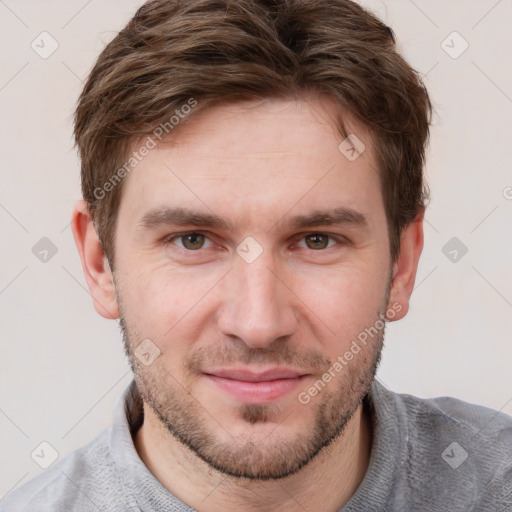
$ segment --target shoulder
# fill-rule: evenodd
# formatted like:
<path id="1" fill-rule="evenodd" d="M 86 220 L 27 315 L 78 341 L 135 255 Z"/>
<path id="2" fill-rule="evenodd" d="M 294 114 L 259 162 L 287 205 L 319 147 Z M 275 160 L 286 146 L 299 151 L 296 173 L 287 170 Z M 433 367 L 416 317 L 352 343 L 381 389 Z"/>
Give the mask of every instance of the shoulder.
<path id="1" fill-rule="evenodd" d="M 0 503 L 0 512 L 48 512 L 67 511 L 118 510 L 117 504 L 127 510 L 126 496 L 131 495 L 125 490 L 109 451 L 107 429 L 87 445 L 73 452 L 40 475 L 9 494 Z"/>
<path id="2" fill-rule="evenodd" d="M 442 434 L 460 436 L 460 440 L 465 440 L 472 445 L 482 443 L 487 444 L 491 443 L 500 449 L 503 456 L 512 456 L 512 417 L 502 412 L 483 406 L 468 402 L 452 397 L 421 398 L 406 394 L 397 394 L 405 409 L 410 423 L 422 434 L 431 437 L 435 433 L 443 438 Z"/>
<path id="3" fill-rule="evenodd" d="M 406 418 L 404 431 L 409 461 L 405 464 L 410 486 L 424 485 L 426 478 L 430 484 L 426 486 L 430 492 L 437 493 L 444 503 L 467 503 L 471 510 L 491 510 L 507 505 L 512 511 L 512 417 L 499 411 L 451 397 L 439 397 L 427 399 L 404 394 L 397 394 L 396 398 L 402 409 Z"/>
<path id="4" fill-rule="evenodd" d="M 432 432 L 433 427 L 445 431 L 454 432 L 487 438 L 491 438 L 499 442 L 503 441 L 508 444 L 512 439 L 512 416 L 497 410 L 449 396 L 442 396 L 430 398 L 424 398 L 409 394 L 396 392 L 389 389 L 379 380 L 375 379 L 368 397 L 375 409 L 377 418 L 387 422 L 392 421 L 404 428 L 411 427 L 416 428 L 424 433 Z"/>

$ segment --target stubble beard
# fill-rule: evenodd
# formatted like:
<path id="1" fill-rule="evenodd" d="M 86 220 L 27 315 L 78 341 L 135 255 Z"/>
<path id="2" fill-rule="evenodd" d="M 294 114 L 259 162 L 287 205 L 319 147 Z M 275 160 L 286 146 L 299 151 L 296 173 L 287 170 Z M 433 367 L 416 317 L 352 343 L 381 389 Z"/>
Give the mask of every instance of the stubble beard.
<path id="1" fill-rule="evenodd" d="M 294 414 L 304 414 L 305 408 L 314 408 L 314 418 L 310 427 L 295 435 L 293 439 L 282 436 L 277 422 L 271 433 L 265 437 L 252 435 L 259 425 L 266 425 L 274 420 L 281 412 L 276 404 L 263 405 L 243 404 L 236 408 L 235 415 L 247 425 L 247 435 L 237 437 L 231 436 L 228 441 L 221 440 L 214 432 L 220 429 L 226 431 L 222 425 L 222 418 L 214 418 L 208 412 L 207 404 L 201 404 L 201 397 L 193 396 L 193 385 L 185 390 L 164 366 L 165 354 L 159 357 L 151 366 L 145 367 L 134 354 L 134 349 L 143 338 L 128 326 L 125 317 L 121 313 L 120 322 L 125 350 L 141 397 L 172 436 L 208 465 L 221 473 L 232 477 L 253 480 L 279 479 L 295 474 L 315 458 L 319 453 L 342 435 L 348 423 L 369 391 L 381 359 L 384 337 L 385 325 L 332 380 L 329 386 L 320 391 L 307 405 L 299 403 L 286 418 L 286 423 L 292 422 Z M 207 358 L 216 363 L 223 362 L 254 364 L 259 362 L 272 363 L 286 363 L 300 367 L 318 367 L 326 371 L 333 363 L 319 353 L 297 354 L 286 343 L 267 349 L 254 349 L 246 347 L 241 351 L 198 350 L 185 360 L 185 367 L 192 371 Z M 379 311 L 374 321 L 383 318 L 384 311 Z"/>

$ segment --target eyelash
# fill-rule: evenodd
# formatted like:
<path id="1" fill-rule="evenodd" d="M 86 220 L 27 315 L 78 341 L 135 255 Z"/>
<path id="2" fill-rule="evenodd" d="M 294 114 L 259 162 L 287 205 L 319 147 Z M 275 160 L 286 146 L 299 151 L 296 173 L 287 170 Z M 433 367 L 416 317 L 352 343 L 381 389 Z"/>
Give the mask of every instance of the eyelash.
<path id="1" fill-rule="evenodd" d="M 339 245 L 346 245 L 351 242 L 345 237 L 341 235 L 336 236 L 332 234 L 321 232 L 309 232 L 301 235 L 298 240 L 302 241 L 307 237 L 313 235 L 320 235 L 327 236 L 331 240 L 335 241 Z M 172 245 L 174 240 L 186 237 L 186 236 L 195 234 L 196 235 L 203 235 L 208 241 L 212 242 L 211 238 L 205 233 L 200 231 L 191 231 L 187 232 L 175 234 L 171 236 L 164 239 L 163 242 L 165 246 Z M 204 248 L 195 250 L 187 249 L 183 247 L 178 247 L 182 250 L 190 253 L 199 252 L 206 249 Z M 332 245 L 322 249 L 310 249 L 311 251 L 315 252 L 319 252 L 326 251 L 334 246 Z M 304 248 L 308 249 L 307 247 Z"/>
<path id="2" fill-rule="evenodd" d="M 173 240 L 183 238 L 189 235 L 202 235 L 206 238 L 211 241 L 210 236 L 209 238 L 207 234 L 200 231 L 189 231 L 191 232 L 186 232 L 173 235 L 169 237 L 164 240 L 164 245 L 169 245 L 173 244 Z M 203 248 L 196 250 L 197 251 L 187 249 L 183 247 L 179 248 L 185 250 L 183 251 L 192 252 L 198 252 L 202 250 Z"/>

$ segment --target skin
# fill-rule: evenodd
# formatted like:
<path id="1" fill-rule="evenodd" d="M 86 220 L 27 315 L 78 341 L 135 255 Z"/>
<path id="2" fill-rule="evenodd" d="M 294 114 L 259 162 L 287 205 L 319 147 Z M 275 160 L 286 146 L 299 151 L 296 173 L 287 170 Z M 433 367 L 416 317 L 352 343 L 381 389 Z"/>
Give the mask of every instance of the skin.
<path id="1" fill-rule="evenodd" d="M 366 150 L 352 162 L 337 149 L 343 138 L 335 129 L 334 106 L 327 98 L 307 97 L 231 104 L 210 108 L 176 128 L 169 143 L 157 146 L 125 180 L 115 237 L 115 276 L 111 271 L 84 202 L 77 203 L 73 215 L 73 231 L 96 310 L 105 318 L 121 318 L 125 343 L 144 404 L 144 422 L 133 441 L 142 460 L 165 487 L 190 506 L 200 511 L 337 510 L 348 501 L 364 477 L 371 453 L 372 429 L 361 403 L 372 382 L 382 348 L 383 330 L 371 338 L 307 405 L 298 400 L 299 393 L 308 391 L 349 348 L 359 334 L 393 309 L 393 321 L 406 316 L 423 242 L 423 212 L 402 232 L 400 258 L 391 262 L 385 211 L 369 133 L 347 114 L 342 118 L 347 128 L 366 144 Z M 251 404 L 228 393 L 204 373 L 235 366 L 260 372 L 277 366 L 298 369 L 304 375 L 291 391 L 278 398 Z M 148 212 L 172 206 L 220 216 L 232 222 L 231 230 L 221 227 L 142 223 Z M 363 214 L 366 224 L 350 222 L 294 228 L 287 223 L 294 216 L 343 207 Z M 148 338 L 162 353 L 147 367 L 133 354 L 138 344 Z M 263 251 L 250 264 L 237 253 L 236 248 L 250 235 Z M 193 231 L 206 237 L 178 238 L 180 233 Z"/>

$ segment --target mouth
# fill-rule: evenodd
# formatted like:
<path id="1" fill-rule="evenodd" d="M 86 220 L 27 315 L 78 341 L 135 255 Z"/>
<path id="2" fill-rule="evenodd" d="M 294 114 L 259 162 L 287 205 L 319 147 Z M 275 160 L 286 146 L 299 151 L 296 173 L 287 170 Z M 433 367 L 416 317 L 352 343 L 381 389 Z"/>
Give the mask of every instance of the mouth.
<path id="1" fill-rule="evenodd" d="M 249 370 L 245 368 L 224 368 L 205 371 L 203 374 L 214 386 L 238 401 L 251 404 L 267 404 L 272 403 L 284 397 L 295 389 L 306 379 L 309 374 L 299 370 L 288 368 L 273 368 L 263 371 L 258 372 Z"/>

